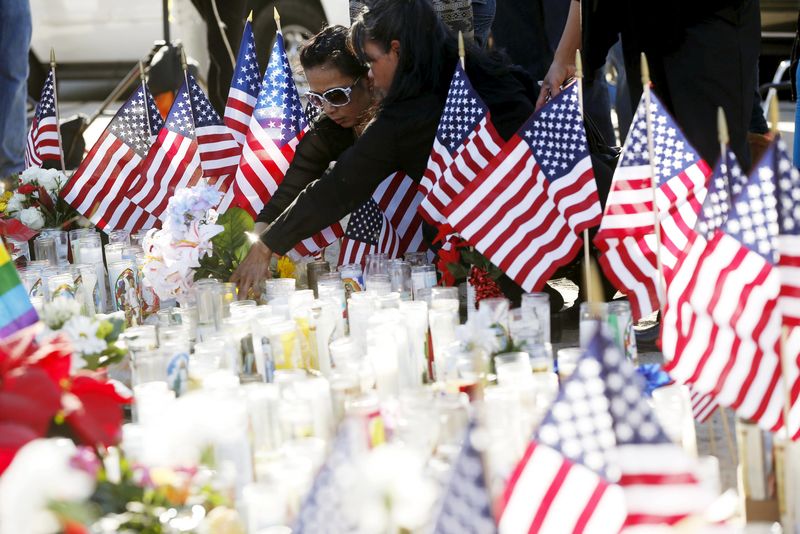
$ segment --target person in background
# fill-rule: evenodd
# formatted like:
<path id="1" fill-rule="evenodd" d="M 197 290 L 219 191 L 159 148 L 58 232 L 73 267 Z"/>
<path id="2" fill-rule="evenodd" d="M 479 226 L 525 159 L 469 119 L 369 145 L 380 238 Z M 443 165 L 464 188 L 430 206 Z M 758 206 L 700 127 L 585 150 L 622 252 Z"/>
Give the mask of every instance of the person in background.
<path id="1" fill-rule="evenodd" d="M 587 73 L 594 72 L 598 65 L 604 63 L 609 49 L 617 40 L 620 33 L 632 107 L 636 107 L 642 93 L 640 58 L 642 51 L 647 56 L 653 89 L 678 122 L 690 142 L 706 162 L 713 166 L 719 154 L 716 120 L 717 108 L 722 107 L 727 116 L 731 146 L 743 168 L 749 168 L 751 159 L 746 138 L 752 115 L 760 41 L 760 13 L 758 0 L 712 0 L 697 3 L 685 0 L 670 3 L 629 0 L 608 0 L 604 2 L 585 2 L 581 13 L 581 0 L 572 0 L 564 32 L 543 84 L 537 106 L 560 91 L 560 85 L 574 73 L 575 50 L 583 47 L 584 67 Z M 583 17 L 583 36 L 580 30 Z"/>
<path id="2" fill-rule="evenodd" d="M 376 94 L 381 101 L 377 114 L 354 145 L 343 152 L 329 172 L 306 187 L 260 238 L 270 252 L 285 254 L 299 242 L 337 221 L 367 200 L 383 180 L 392 173 L 402 171 L 417 183 L 425 170 L 458 55 L 457 38 L 437 16 L 429 0 L 373 0 L 350 29 L 351 46 L 370 67 L 369 76 Z M 532 98 L 536 95 L 533 85 L 524 73 L 496 54 L 490 55 L 471 44 L 466 55 L 466 70 L 474 86 L 489 108 L 496 130 L 505 139 L 509 139 L 533 112 Z M 428 234 L 431 239 L 436 231 L 432 228 Z"/>
<path id="3" fill-rule="evenodd" d="M 207 39 L 210 63 L 207 79 L 208 92 L 209 100 L 219 114 L 223 116 L 235 64 L 235 52 L 239 47 L 246 17 L 247 0 L 191 0 L 193 4 L 207 25 Z M 219 21 L 223 24 L 225 29 L 224 34 L 220 28 Z"/>
<path id="4" fill-rule="evenodd" d="M 472 0 L 473 25 L 475 42 L 480 46 L 485 48 L 487 46 L 489 37 L 495 16 L 496 8 L 496 0 Z"/>
<path id="5" fill-rule="evenodd" d="M 2 0 L 0 11 L 0 179 L 23 170 L 27 128 L 26 116 L 27 102 L 28 55 L 30 45 L 32 29 L 31 13 L 29 0 Z"/>
<path id="6" fill-rule="evenodd" d="M 312 182 L 320 178 L 345 149 L 352 146 L 372 116 L 373 100 L 366 65 L 357 59 L 347 46 L 348 29 L 342 26 L 332 26 L 324 29 L 304 44 L 300 51 L 300 59 L 310 90 L 306 95 L 309 103 L 309 111 L 316 115 L 310 121 L 310 129 L 298 144 L 294 158 L 277 190 L 256 218 L 255 232 L 261 234 L 296 198 L 300 192 Z M 245 298 L 250 287 L 257 291 L 261 281 L 269 276 L 270 250 L 259 240 L 252 248 L 231 279 L 241 287 L 240 297 Z"/>

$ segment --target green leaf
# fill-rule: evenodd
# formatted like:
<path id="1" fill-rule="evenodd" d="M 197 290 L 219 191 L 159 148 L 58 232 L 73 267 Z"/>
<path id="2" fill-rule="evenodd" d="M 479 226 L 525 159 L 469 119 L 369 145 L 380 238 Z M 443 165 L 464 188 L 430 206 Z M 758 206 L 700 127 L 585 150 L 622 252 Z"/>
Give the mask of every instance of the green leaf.
<path id="1" fill-rule="evenodd" d="M 250 242 L 246 233 L 252 231 L 254 227 L 254 220 L 244 209 L 233 207 L 219 217 L 217 224 L 222 225 L 224 230 L 212 239 L 213 247 L 213 252 L 211 256 L 206 256 L 200 260 L 200 267 L 196 272 L 196 278 L 215 277 L 227 281 L 249 250 Z"/>
<path id="2" fill-rule="evenodd" d="M 458 280 L 461 279 L 466 279 L 469 275 L 469 267 L 462 264 L 452 263 L 448 263 L 446 266 L 449 271 L 454 278 Z"/>

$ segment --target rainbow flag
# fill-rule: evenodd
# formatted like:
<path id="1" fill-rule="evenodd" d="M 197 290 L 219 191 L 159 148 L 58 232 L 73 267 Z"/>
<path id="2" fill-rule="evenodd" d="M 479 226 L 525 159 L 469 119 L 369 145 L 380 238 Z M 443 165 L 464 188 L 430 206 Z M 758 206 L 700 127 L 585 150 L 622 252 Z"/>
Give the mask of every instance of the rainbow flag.
<path id="1" fill-rule="evenodd" d="M 26 289 L 22 283 L 10 256 L 5 247 L 0 240 L 0 339 L 5 338 L 18 331 L 37 322 L 38 316 L 29 298 Z"/>

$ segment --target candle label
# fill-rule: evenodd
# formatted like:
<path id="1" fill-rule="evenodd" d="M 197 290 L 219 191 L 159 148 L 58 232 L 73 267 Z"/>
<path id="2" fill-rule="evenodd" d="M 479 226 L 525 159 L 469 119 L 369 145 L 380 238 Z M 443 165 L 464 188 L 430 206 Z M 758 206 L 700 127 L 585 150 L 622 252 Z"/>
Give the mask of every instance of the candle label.
<path id="1" fill-rule="evenodd" d="M 35 281 L 31 287 L 29 293 L 29 297 L 35 297 L 44 296 L 42 281 L 41 276 L 35 280 Z"/>
<path id="2" fill-rule="evenodd" d="M 67 283 L 63 283 L 58 286 L 52 290 L 52 298 L 62 297 L 70 299 L 75 301 L 76 293 L 76 289 L 74 284 Z"/>
<path id="3" fill-rule="evenodd" d="M 126 267 L 113 278 L 114 272 L 111 273 L 114 282 L 113 295 L 115 310 L 124 312 L 127 327 L 128 326 L 137 325 L 142 323 L 141 308 L 139 302 L 136 278 L 132 268 Z"/>
<path id="4" fill-rule="evenodd" d="M 270 342 L 267 336 L 260 337 L 260 343 L 263 361 L 263 365 L 266 382 L 271 383 L 274 381 L 275 362 L 273 356 Z M 258 338 L 255 339 L 258 343 Z"/>
<path id="5" fill-rule="evenodd" d="M 189 384 L 189 375 L 188 371 L 189 361 L 189 354 L 182 352 L 173 355 L 170 359 L 167 366 L 167 381 L 171 389 L 179 396 L 186 392 Z"/>
<path id="6" fill-rule="evenodd" d="M 349 277 L 343 277 L 342 282 L 344 286 L 346 295 L 345 296 L 348 300 L 353 293 L 363 291 L 364 287 L 363 277 L 360 275 L 357 276 Z"/>

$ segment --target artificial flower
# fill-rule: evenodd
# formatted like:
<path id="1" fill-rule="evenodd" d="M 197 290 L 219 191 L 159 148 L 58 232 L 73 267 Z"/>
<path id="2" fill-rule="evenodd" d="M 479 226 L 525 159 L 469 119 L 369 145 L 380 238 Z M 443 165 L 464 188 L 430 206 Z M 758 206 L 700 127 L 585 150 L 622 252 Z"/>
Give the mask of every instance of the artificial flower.
<path id="1" fill-rule="evenodd" d="M 33 207 L 22 209 L 19 213 L 19 218 L 22 223 L 35 230 L 38 230 L 44 227 L 45 223 L 45 219 L 40 209 Z"/>
<path id="2" fill-rule="evenodd" d="M 107 342 L 99 336 L 99 330 L 101 322 L 96 319 L 80 315 L 76 315 L 64 323 L 61 331 L 69 337 L 74 351 L 86 356 L 100 353 L 107 348 Z"/>
<path id="3" fill-rule="evenodd" d="M 295 265 L 292 261 L 288 256 L 282 256 L 278 259 L 277 266 L 277 272 L 279 278 L 293 278 L 295 275 Z"/>
<path id="4" fill-rule="evenodd" d="M 21 448 L 12 463 L 0 479 L 0 534 L 45 534 L 61 532 L 62 528 L 59 519 L 48 507 L 53 503 L 83 502 L 91 496 L 95 487 L 95 478 L 84 470 L 74 466 L 73 459 L 79 450 L 69 439 L 35 439 Z"/>
<path id="5" fill-rule="evenodd" d="M 44 188 L 48 193 L 55 194 L 59 192 L 63 184 L 66 184 L 66 178 L 61 172 L 56 169 L 46 169 L 35 167 L 30 167 L 20 174 L 20 180 L 22 184 L 40 186 Z"/>
<path id="6" fill-rule="evenodd" d="M 45 305 L 40 319 L 52 330 L 56 330 L 60 329 L 69 321 L 80 314 L 80 305 L 76 300 L 62 296 L 54 299 Z"/>
<path id="7" fill-rule="evenodd" d="M 7 200 L 6 211 L 11 214 L 22 211 L 24 208 L 24 203 L 27 199 L 25 195 L 18 193 L 13 193 L 13 195 Z"/>
<path id="8" fill-rule="evenodd" d="M 363 461 L 359 462 L 357 469 L 359 483 L 354 485 L 351 491 L 347 492 L 344 503 L 346 515 L 359 525 L 361 532 L 390 532 L 400 528 L 413 531 L 424 526 L 428 519 L 437 494 L 435 483 L 425 475 L 425 461 L 419 454 L 411 449 L 396 445 L 384 445 L 374 448 Z"/>
<path id="9" fill-rule="evenodd" d="M 69 383 L 63 401 L 67 423 L 82 443 L 91 446 L 103 445 L 107 447 L 118 443 L 121 437 L 121 427 L 123 420 L 123 412 L 120 406 L 131 402 L 130 398 L 120 395 L 112 383 L 104 382 L 86 374 L 74 377 Z"/>

